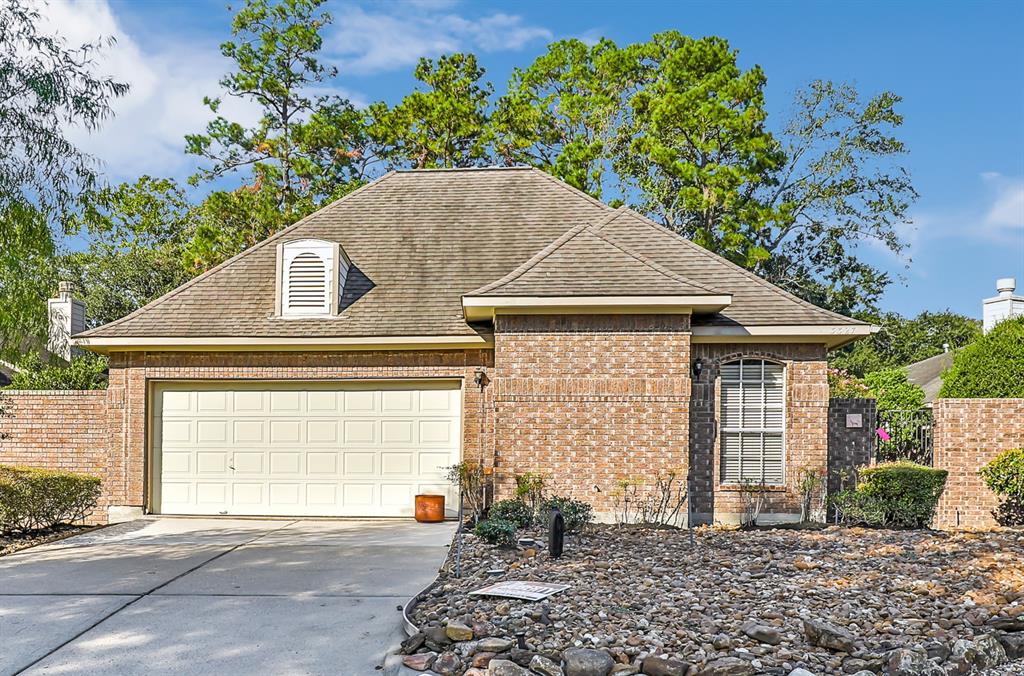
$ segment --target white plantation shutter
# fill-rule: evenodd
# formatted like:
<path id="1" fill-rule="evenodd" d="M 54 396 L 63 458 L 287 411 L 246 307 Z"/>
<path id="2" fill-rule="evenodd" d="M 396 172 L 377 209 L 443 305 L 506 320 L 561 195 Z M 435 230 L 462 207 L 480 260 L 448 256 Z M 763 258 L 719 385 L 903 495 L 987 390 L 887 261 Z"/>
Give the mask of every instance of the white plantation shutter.
<path id="1" fill-rule="evenodd" d="M 784 367 L 780 364 L 759 360 L 743 359 L 721 365 L 721 402 L 720 406 L 721 442 L 721 479 L 723 483 L 753 482 L 771 484 L 783 484 L 785 478 L 784 469 Z"/>

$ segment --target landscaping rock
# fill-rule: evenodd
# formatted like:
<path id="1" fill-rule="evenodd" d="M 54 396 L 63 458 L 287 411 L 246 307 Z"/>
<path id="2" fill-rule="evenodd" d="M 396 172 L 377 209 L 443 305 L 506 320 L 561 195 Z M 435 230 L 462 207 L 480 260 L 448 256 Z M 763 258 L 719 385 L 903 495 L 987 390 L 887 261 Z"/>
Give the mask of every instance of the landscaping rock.
<path id="1" fill-rule="evenodd" d="M 976 660 L 973 665 L 980 668 L 994 667 L 1003 664 L 1007 661 L 1007 655 L 1004 648 L 994 634 L 986 634 L 979 637 L 975 638 L 973 642 L 976 655 Z"/>
<path id="2" fill-rule="evenodd" d="M 1008 660 L 1015 660 L 1024 659 L 1024 634 L 1020 633 L 1012 633 L 1008 634 L 1002 634 L 997 637 L 1006 654 Z"/>
<path id="3" fill-rule="evenodd" d="M 535 655 L 529 664 L 529 669 L 535 673 L 544 676 L 564 676 L 564 673 L 560 665 L 556 663 L 552 660 L 540 655 Z"/>
<path id="4" fill-rule="evenodd" d="M 802 668 L 796 668 L 789 673 L 789 676 L 817 676 L 814 673 Z M 872 672 L 868 672 L 869 674 Z"/>
<path id="5" fill-rule="evenodd" d="M 448 638 L 455 642 L 468 641 L 474 638 L 473 629 L 469 626 L 460 622 L 449 622 L 445 628 L 445 632 Z"/>
<path id="6" fill-rule="evenodd" d="M 434 671 L 442 676 L 452 676 L 461 673 L 462 663 L 458 655 L 454 652 L 450 651 L 446 651 L 438 655 L 431 668 Z"/>
<path id="7" fill-rule="evenodd" d="M 563 652 L 562 656 L 564 663 L 565 676 L 608 676 L 615 664 L 613 659 L 607 652 L 591 649 L 570 649 Z"/>
<path id="8" fill-rule="evenodd" d="M 755 669 L 751 663 L 736 657 L 724 657 L 713 661 L 704 666 L 701 670 L 697 672 L 699 676 L 747 676 L 755 673 Z"/>
<path id="9" fill-rule="evenodd" d="M 930 665 L 925 654 L 920 652 L 907 649 L 898 649 L 891 652 L 888 657 L 886 668 L 886 672 L 892 676 L 921 676 Z"/>
<path id="10" fill-rule="evenodd" d="M 782 642 L 782 636 L 778 629 L 774 627 L 759 624 L 752 622 L 748 622 L 741 627 L 741 631 L 747 636 L 762 643 L 773 645 L 777 645 Z"/>
<path id="11" fill-rule="evenodd" d="M 447 635 L 445 627 L 437 626 L 431 626 L 424 629 L 425 639 L 424 644 L 431 650 L 438 652 L 442 652 L 446 650 L 447 646 L 451 645 L 452 641 Z"/>
<path id="12" fill-rule="evenodd" d="M 500 659 L 495 659 L 490 662 L 487 672 L 488 676 L 530 676 L 530 671 L 511 661 Z"/>
<path id="13" fill-rule="evenodd" d="M 610 676 L 633 676 L 640 673 L 639 668 L 631 664 L 616 664 L 610 673 Z"/>
<path id="14" fill-rule="evenodd" d="M 405 666 L 411 669 L 419 671 L 426 671 L 430 669 L 436 658 L 437 654 L 433 652 L 428 652 L 402 656 L 402 661 Z"/>
<path id="15" fill-rule="evenodd" d="M 401 652 L 404 654 L 410 654 L 414 653 L 422 647 L 426 639 L 426 635 L 422 632 L 418 632 L 402 641 L 401 646 Z"/>
<path id="16" fill-rule="evenodd" d="M 855 647 L 855 638 L 849 631 L 826 622 L 816 620 L 804 619 L 803 624 L 805 636 L 810 644 L 841 652 L 852 653 Z"/>
<path id="17" fill-rule="evenodd" d="M 496 637 L 489 637 L 478 640 L 476 647 L 478 651 L 485 652 L 502 653 L 511 649 L 514 644 L 513 640 Z"/>
<path id="18" fill-rule="evenodd" d="M 496 653 L 490 652 L 478 652 L 474 654 L 473 653 L 471 662 L 472 666 L 478 668 L 486 668 L 489 664 L 490 661 L 496 657 Z"/>
<path id="19" fill-rule="evenodd" d="M 690 665 L 685 662 L 652 656 L 644 659 L 642 664 L 641 673 L 647 676 L 686 676 Z"/>

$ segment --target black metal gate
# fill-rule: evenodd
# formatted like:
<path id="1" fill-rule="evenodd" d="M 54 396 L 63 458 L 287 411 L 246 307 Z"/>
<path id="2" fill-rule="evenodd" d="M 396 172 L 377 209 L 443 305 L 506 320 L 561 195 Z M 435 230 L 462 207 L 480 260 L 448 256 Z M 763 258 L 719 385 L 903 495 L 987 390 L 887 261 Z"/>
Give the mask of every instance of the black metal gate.
<path id="1" fill-rule="evenodd" d="M 880 462 L 900 460 L 908 460 L 924 465 L 933 465 L 933 435 L 934 427 L 932 410 L 928 408 L 909 410 L 877 410 L 876 451 L 876 460 Z"/>

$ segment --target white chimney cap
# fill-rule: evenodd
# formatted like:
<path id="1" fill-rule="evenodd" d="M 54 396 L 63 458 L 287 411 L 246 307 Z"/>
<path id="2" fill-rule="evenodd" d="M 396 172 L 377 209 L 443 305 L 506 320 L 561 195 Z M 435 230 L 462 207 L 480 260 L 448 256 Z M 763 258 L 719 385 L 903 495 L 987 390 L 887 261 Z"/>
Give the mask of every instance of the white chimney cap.
<path id="1" fill-rule="evenodd" d="M 1014 278 L 1001 278 L 997 280 L 996 285 L 997 292 L 1003 295 L 1009 295 L 1013 293 L 1016 287 L 1016 282 Z"/>

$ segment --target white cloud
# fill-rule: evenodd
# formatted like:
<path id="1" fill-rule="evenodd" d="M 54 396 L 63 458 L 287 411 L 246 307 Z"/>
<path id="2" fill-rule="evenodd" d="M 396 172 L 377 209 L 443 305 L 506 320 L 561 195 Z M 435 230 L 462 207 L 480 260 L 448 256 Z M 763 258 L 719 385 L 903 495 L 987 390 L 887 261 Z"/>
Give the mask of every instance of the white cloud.
<path id="1" fill-rule="evenodd" d="M 111 36 L 117 41 L 101 51 L 95 60 L 95 72 L 131 84 L 127 95 L 112 102 L 114 115 L 93 133 L 77 127 L 69 135 L 81 148 L 102 160 L 108 177 L 113 180 L 128 180 L 142 173 L 181 177 L 193 170 L 195 159 L 184 154 L 184 134 L 202 131 L 212 115 L 203 104 L 203 96 L 215 96 L 219 91 L 218 80 L 229 66 L 214 44 L 205 45 L 191 40 L 167 40 L 158 45 L 147 42 L 148 51 L 123 29 L 106 0 L 52 0 L 42 11 L 52 30 L 62 36 L 71 47 Z M 258 115 L 252 106 L 240 100 L 226 100 L 221 111 L 230 118 L 245 122 L 254 122 Z"/>
<path id="2" fill-rule="evenodd" d="M 342 71 L 364 74 L 406 68 L 417 63 L 421 57 L 435 57 L 441 54 L 470 49 L 476 49 L 486 52 L 518 50 L 535 41 L 552 40 L 552 31 L 542 27 L 526 24 L 521 16 L 498 12 L 476 18 L 468 18 L 454 13 L 442 11 L 448 7 L 449 3 L 426 0 L 417 3 L 385 6 L 385 10 L 368 11 L 357 5 L 348 5 L 335 14 L 334 32 L 327 40 L 328 49 L 338 58 Z"/>
<path id="3" fill-rule="evenodd" d="M 1016 177 L 1006 177 L 996 173 L 989 172 L 982 176 L 992 189 L 991 202 L 983 220 L 984 225 L 995 234 L 1004 234 L 1024 236 L 1024 178 Z"/>

